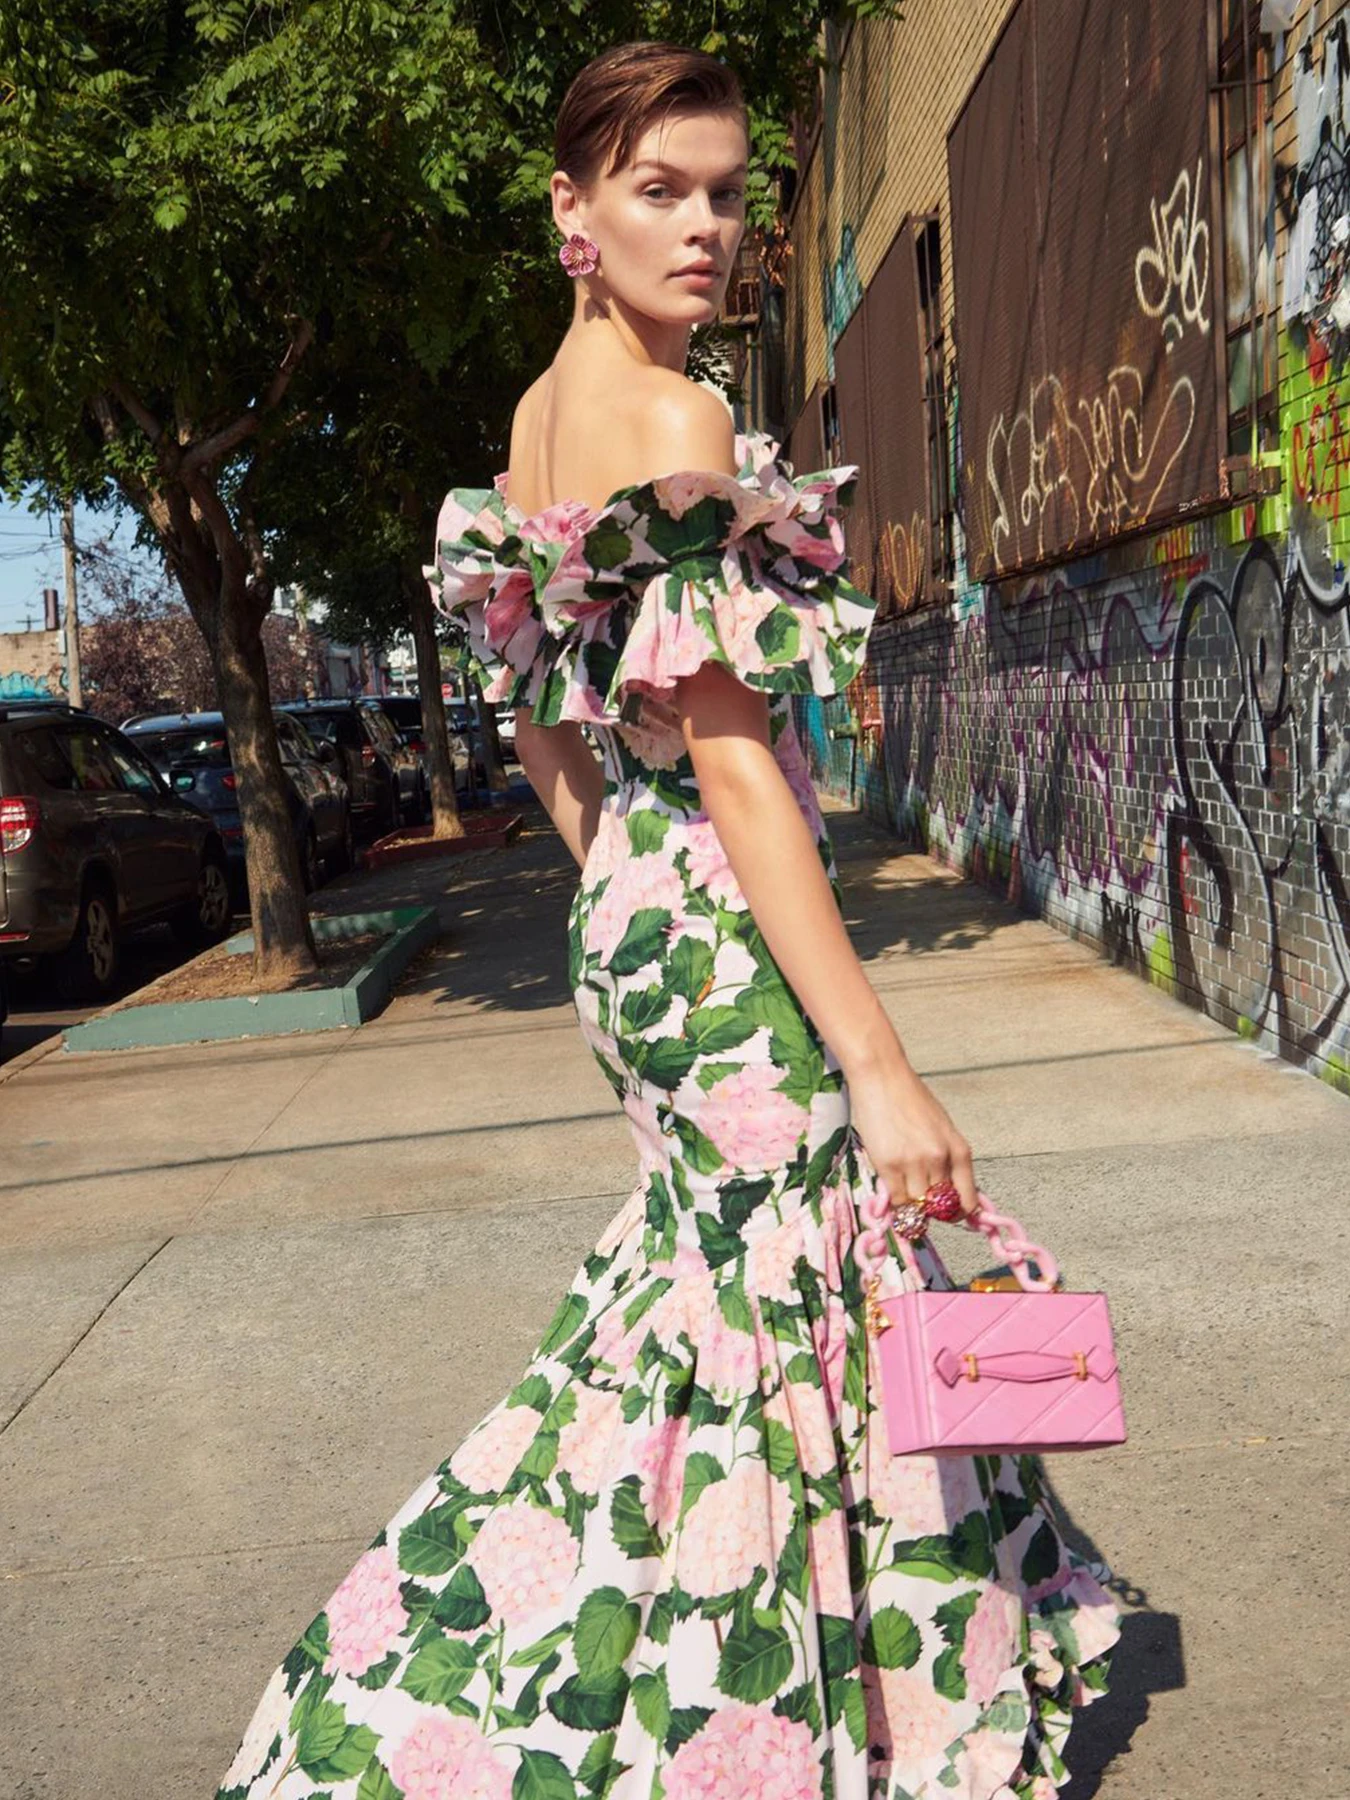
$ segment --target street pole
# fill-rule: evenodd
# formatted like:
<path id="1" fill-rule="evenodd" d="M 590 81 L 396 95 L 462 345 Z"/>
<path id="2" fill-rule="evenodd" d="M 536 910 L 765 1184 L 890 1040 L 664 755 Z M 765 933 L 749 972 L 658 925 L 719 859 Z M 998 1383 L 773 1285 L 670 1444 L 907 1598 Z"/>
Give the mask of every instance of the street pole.
<path id="1" fill-rule="evenodd" d="M 68 697 L 73 706 L 82 707 L 83 701 L 80 649 L 74 525 L 74 502 L 68 498 L 64 503 L 62 515 L 62 539 L 64 558 L 66 603 L 65 616 L 65 632 L 67 657 Z"/>

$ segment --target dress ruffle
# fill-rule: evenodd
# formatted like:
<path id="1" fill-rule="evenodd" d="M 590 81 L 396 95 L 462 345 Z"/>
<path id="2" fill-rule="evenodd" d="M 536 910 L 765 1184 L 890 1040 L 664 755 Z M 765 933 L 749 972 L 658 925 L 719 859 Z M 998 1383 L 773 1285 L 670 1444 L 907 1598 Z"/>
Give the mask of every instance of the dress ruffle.
<path id="1" fill-rule="evenodd" d="M 568 501 L 526 517 L 510 505 L 502 476 L 492 489 L 454 489 L 447 495 L 437 524 L 437 562 L 426 571 L 437 606 L 467 626 L 469 664 L 490 700 L 532 708 L 536 722 L 616 723 L 633 717 L 634 696 L 666 693 L 707 663 L 725 666 L 749 687 L 772 694 L 837 694 L 857 676 L 863 663 L 874 604 L 849 581 L 839 512 L 849 497 L 856 471 L 848 467 L 796 477 L 769 438 L 741 438 L 739 475 L 704 471 L 674 473 L 620 491 L 599 509 Z"/>

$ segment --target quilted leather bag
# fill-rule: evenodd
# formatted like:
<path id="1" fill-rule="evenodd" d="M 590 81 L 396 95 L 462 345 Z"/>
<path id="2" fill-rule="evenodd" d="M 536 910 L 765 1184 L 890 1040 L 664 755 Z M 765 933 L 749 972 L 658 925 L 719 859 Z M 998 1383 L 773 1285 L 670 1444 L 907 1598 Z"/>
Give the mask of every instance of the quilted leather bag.
<path id="1" fill-rule="evenodd" d="M 968 1223 L 983 1233 L 1012 1269 L 1020 1291 L 920 1290 L 882 1299 L 869 1295 L 866 1315 L 880 1361 L 882 1395 L 890 1449 L 895 1454 L 1025 1454 L 1087 1449 L 1123 1443 L 1126 1433 L 1117 1360 L 1105 1294 L 1057 1292 L 1058 1268 L 1048 1251 L 1029 1242 L 1015 1220 L 998 1212 L 981 1196 L 982 1208 Z"/>

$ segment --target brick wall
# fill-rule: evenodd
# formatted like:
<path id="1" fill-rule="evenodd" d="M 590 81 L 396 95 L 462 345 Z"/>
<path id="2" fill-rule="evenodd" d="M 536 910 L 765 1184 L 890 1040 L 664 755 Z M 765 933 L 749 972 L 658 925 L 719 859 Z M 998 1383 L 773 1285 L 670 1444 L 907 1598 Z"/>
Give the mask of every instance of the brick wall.
<path id="1" fill-rule="evenodd" d="M 1270 344 L 1278 350 L 1278 406 L 1259 443 L 1236 431 L 1226 447 L 1264 468 L 1269 492 L 1061 566 L 985 587 L 967 580 L 958 518 L 956 576 L 950 602 L 876 624 L 866 674 L 845 699 L 802 706 L 802 727 L 818 780 L 917 844 L 1227 1025 L 1350 1092 L 1350 281 L 1344 282 L 1350 235 L 1350 179 L 1343 172 L 1350 107 L 1350 66 L 1340 69 L 1332 9 L 1307 5 L 1275 58 L 1273 154 L 1252 161 L 1254 235 L 1208 220 L 1231 289 L 1268 295 Z M 831 350 L 903 218 L 938 211 L 946 271 L 951 272 L 945 138 L 1009 11 L 1003 0 L 906 6 L 904 22 L 857 25 L 826 88 L 823 124 L 795 203 L 785 316 L 788 420 L 817 382 L 829 380 Z M 1299 91 L 1306 34 L 1321 98 Z M 1315 180 L 1323 200 L 1314 222 L 1306 198 Z M 959 398 L 960 366 L 952 360 L 948 389 Z M 1235 487 L 1262 481 L 1237 467 Z"/>

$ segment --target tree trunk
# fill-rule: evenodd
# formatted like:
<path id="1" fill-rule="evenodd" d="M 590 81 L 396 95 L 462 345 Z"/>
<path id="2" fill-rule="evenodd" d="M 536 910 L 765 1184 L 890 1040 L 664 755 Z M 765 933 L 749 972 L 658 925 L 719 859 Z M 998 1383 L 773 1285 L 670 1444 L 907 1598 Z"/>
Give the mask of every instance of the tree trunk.
<path id="1" fill-rule="evenodd" d="M 489 791 L 502 792 L 507 788 L 508 784 L 497 726 L 495 711 L 492 704 L 483 697 L 479 704 L 479 715 L 482 722 L 483 757 Z"/>
<path id="2" fill-rule="evenodd" d="M 404 570 L 403 577 L 416 656 L 418 684 L 429 773 L 432 810 L 432 837 L 437 838 L 463 837 L 464 829 L 457 803 L 453 763 L 442 686 L 442 678 L 434 610 L 427 583 L 419 567 Z"/>
<path id="3" fill-rule="evenodd" d="M 255 946 L 253 959 L 255 976 L 269 981 L 291 979 L 316 972 L 318 965 L 271 706 L 270 686 L 257 608 L 247 591 L 232 592 L 226 571 L 202 592 L 180 559 L 174 568 L 188 606 L 207 640 L 236 778 Z"/>

